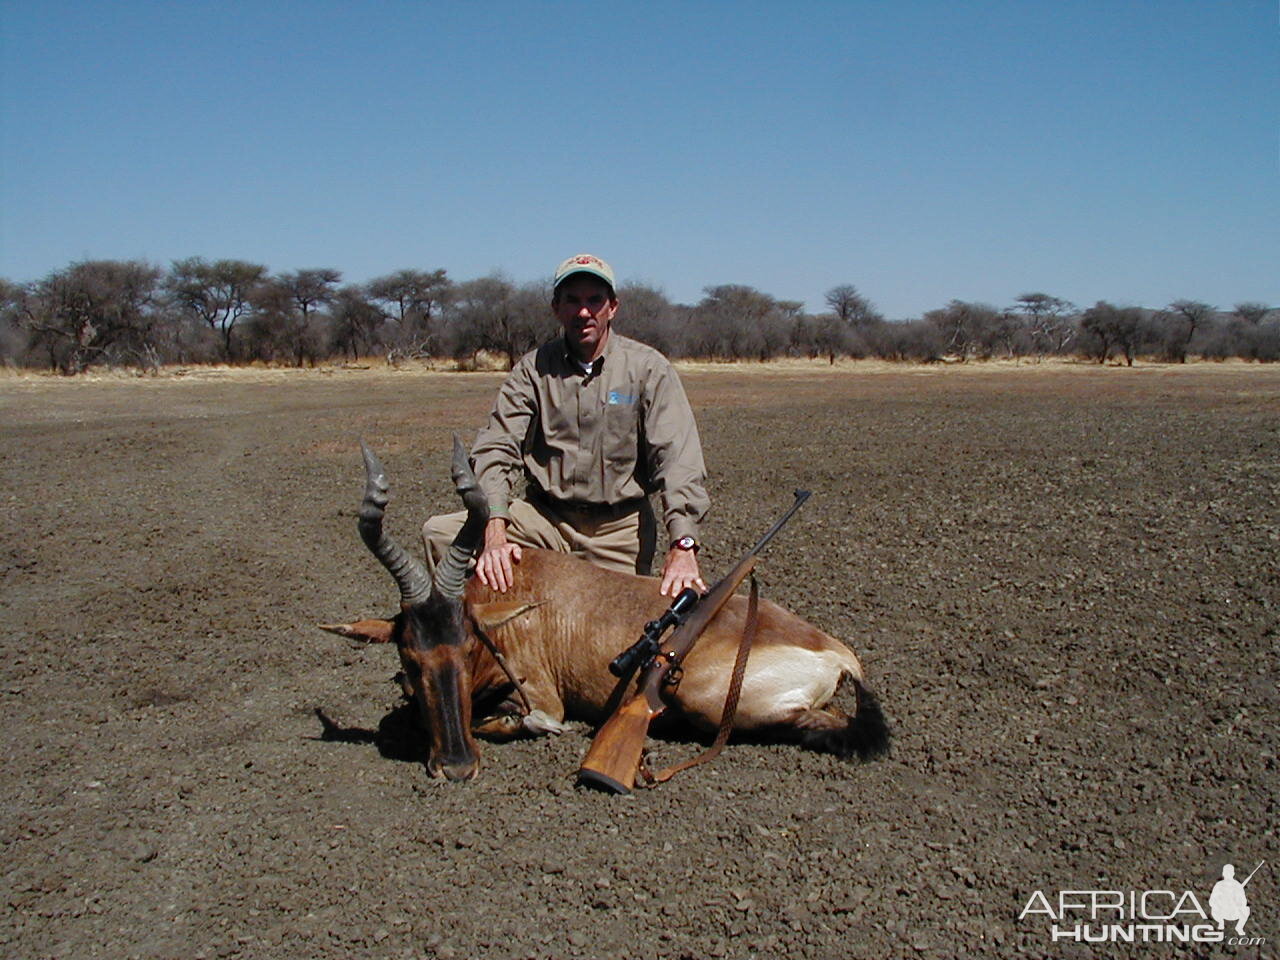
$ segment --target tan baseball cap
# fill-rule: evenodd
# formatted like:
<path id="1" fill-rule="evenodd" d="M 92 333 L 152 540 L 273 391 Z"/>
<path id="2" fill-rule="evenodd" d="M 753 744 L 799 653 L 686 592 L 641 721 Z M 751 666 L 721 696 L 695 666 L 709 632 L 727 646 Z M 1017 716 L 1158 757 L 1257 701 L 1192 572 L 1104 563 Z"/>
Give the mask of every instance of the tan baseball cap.
<path id="1" fill-rule="evenodd" d="M 609 286 L 611 290 L 617 290 L 613 270 L 608 263 L 591 254 L 578 254 L 563 261 L 556 270 L 554 278 L 553 288 L 558 288 L 561 283 L 570 276 L 579 273 L 584 273 L 592 275 L 604 280 Z"/>

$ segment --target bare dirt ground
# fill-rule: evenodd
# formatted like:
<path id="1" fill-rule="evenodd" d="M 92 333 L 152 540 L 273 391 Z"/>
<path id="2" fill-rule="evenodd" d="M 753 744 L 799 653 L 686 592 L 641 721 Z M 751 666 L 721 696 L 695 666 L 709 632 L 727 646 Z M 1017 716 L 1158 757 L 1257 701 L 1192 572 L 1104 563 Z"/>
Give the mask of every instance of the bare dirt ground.
<path id="1" fill-rule="evenodd" d="M 484 748 L 481 778 L 464 786 L 431 782 L 404 742 L 393 651 L 353 648 L 313 624 L 393 610 L 395 589 L 354 531 L 361 482 L 357 434 L 382 453 L 394 486 L 388 527 L 410 545 L 427 514 L 452 508 L 445 464 L 451 430 L 471 435 L 486 414 L 498 376 L 348 371 L 73 381 L 11 377 L 0 380 L 4 524 L 0 550 L 0 702 L 4 724 L 0 952 L 5 957 L 536 958 L 1273 956 L 1280 939 L 1277 748 L 1280 744 L 1280 367 L 1199 364 L 1182 367 L 705 368 L 686 371 L 714 481 L 704 569 L 718 575 L 803 486 L 816 494 L 762 561 L 762 591 L 854 646 L 895 730 L 887 758 L 853 765 L 786 746 L 741 744 L 659 789 L 620 799 L 571 785 L 589 731 Z M 1248 888 L 1254 946 L 1084 945 L 1051 941 L 1047 917 L 1019 915 L 1035 890 L 1191 890 L 1204 906 L 1225 861 L 1244 873 L 1266 859 Z M 663 761 L 691 751 L 690 744 L 661 744 Z M 326 740 L 317 708 L 341 728 Z"/>

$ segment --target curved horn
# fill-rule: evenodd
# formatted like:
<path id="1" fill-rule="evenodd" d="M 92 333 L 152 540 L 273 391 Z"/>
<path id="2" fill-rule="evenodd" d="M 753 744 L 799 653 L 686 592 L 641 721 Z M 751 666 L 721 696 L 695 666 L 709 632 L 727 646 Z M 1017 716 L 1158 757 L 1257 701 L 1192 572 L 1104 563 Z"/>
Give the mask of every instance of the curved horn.
<path id="1" fill-rule="evenodd" d="M 467 566 L 481 543 L 484 529 L 489 515 L 487 499 L 479 486 L 465 449 L 456 433 L 453 437 L 453 454 L 451 474 L 455 487 L 467 510 L 467 519 L 437 567 L 434 576 L 435 586 L 443 596 L 453 598 L 462 597 Z"/>
<path id="2" fill-rule="evenodd" d="M 382 525 L 389 489 L 384 470 L 377 458 L 361 438 L 360 443 L 366 471 L 366 486 L 357 524 L 363 541 L 376 558 L 387 568 L 400 588 L 402 604 L 407 605 L 423 602 L 430 596 L 431 581 L 421 563 L 405 551 L 383 531 Z"/>

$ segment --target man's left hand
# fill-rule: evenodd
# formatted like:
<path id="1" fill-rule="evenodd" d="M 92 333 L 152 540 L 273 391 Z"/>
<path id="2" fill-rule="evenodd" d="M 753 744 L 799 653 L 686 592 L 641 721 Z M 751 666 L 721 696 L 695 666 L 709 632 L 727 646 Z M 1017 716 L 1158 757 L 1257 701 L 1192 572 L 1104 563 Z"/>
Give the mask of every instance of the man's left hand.
<path id="1" fill-rule="evenodd" d="M 661 595 L 674 597 L 687 587 L 694 587 L 700 592 L 705 592 L 707 588 L 700 575 L 696 554 L 694 550 L 685 550 L 673 547 L 667 554 L 662 573 Z"/>

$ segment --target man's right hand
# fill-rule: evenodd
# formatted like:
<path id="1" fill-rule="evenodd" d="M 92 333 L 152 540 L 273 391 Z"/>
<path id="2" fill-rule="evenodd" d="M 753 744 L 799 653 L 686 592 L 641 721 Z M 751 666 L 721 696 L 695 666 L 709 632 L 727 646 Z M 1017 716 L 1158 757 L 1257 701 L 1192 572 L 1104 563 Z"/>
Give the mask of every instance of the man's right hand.
<path id="1" fill-rule="evenodd" d="M 506 535 L 507 521 L 502 518 L 491 518 L 485 526 L 484 545 L 476 564 L 476 571 L 483 583 L 498 592 L 506 592 L 513 585 L 513 573 L 512 564 L 521 561 L 521 547 L 508 541 Z"/>

